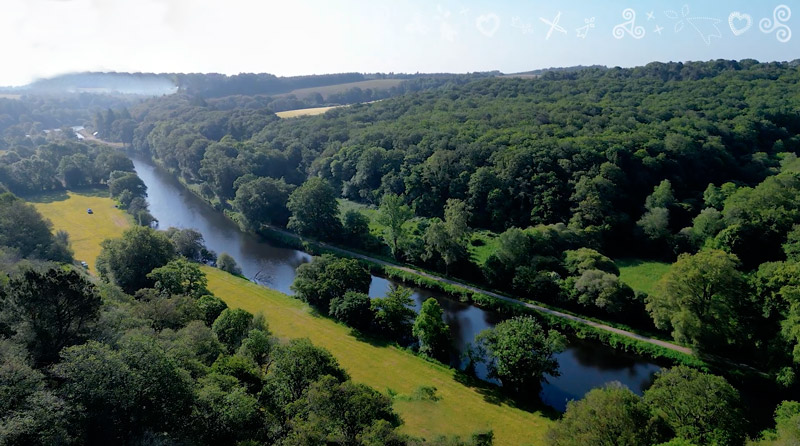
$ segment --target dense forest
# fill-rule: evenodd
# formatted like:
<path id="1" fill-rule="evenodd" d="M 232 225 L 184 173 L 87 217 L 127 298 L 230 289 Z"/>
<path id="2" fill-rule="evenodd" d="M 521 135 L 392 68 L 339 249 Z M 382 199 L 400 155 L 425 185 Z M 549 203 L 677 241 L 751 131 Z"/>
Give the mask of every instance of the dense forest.
<path id="1" fill-rule="evenodd" d="M 798 222 L 794 154 L 800 146 L 796 63 L 760 63 L 748 60 L 658 64 L 630 69 L 591 69 L 546 73 L 535 79 L 491 78 L 455 83 L 377 103 L 334 110 L 318 117 L 282 120 L 263 109 L 220 107 L 184 94 L 154 99 L 131 108 L 130 115 L 137 123 L 131 143 L 134 150 L 153 156 L 220 209 L 232 211 L 244 226 L 257 231 L 267 224 L 287 227 L 303 235 L 348 243 L 361 249 L 475 281 L 518 295 L 649 330 L 664 330 L 678 341 L 764 367 L 782 381 L 793 381 L 792 339 L 782 327 L 790 319 L 791 300 L 779 298 L 775 262 L 792 262 L 790 231 Z M 620 282 L 611 257 L 642 257 L 676 261 L 690 269 L 711 263 L 736 277 L 717 286 L 741 293 L 692 296 L 690 284 L 684 301 L 675 299 L 675 292 L 638 294 Z M 491 253 L 480 261 L 469 254 L 472 229 L 490 230 Z M 377 207 L 376 222 L 350 212 L 340 217 L 336 197 Z M 698 272 L 697 281 L 715 280 L 720 271 Z M 383 231 L 368 230 L 377 223 Z"/>
<path id="2" fill-rule="evenodd" d="M 246 230 L 268 234 L 275 228 L 455 277 L 519 297 L 666 336 L 729 369 L 717 372 L 745 380 L 733 369 L 768 378 L 788 399 L 796 399 L 800 364 L 800 159 L 800 64 L 743 60 L 552 71 L 530 78 L 476 76 L 417 78 L 415 87 L 383 101 L 334 109 L 318 116 L 279 120 L 267 99 L 208 80 L 223 98 L 198 90 L 138 102 L 78 95 L 65 99 L 0 100 L 0 181 L 9 192 L 0 196 L 0 292 L 1 392 L 10 395 L 0 414 L 3 444 L 346 444 L 421 444 L 396 430 L 402 424 L 385 394 L 352 381 L 329 353 L 302 340 L 288 342 L 272 338 L 262 316 L 231 309 L 209 292 L 199 262 L 212 263 L 236 275 L 235 261 L 204 249 L 201 234 L 190 230 L 153 231 L 144 186 L 125 156 L 97 143 L 77 141 L 68 125 L 80 124 L 153 159 Z M 747 423 L 750 409 L 726 378 L 684 366 L 662 369 L 642 396 L 612 383 L 571 404 L 547 435 L 547 444 L 722 445 L 761 444 L 793 444 L 798 438 L 799 404 L 787 400 L 775 409 L 774 428 L 760 433 Z M 434 360 L 445 360 L 449 344 L 440 306 L 430 299 L 415 316 L 406 290 L 400 288 L 379 299 L 368 297 L 369 273 L 359 262 L 326 255 L 298 268 L 293 292 L 319 312 L 362 333 L 404 346 Z M 72 263 L 67 233 L 52 234 L 48 222 L 16 196 L 87 186 L 103 186 L 140 226 L 103 243 L 97 267 L 101 280 L 91 279 Z M 527 394 L 559 367 L 552 355 L 563 348 L 563 335 L 536 318 L 518 315 L 477 336 L 472 359 L 483 362 L 508 396 Z M 615 259 L 626 257 L 669 262 L 671 266 L 649 294 L 623 284 Z M 427 439 L 430 444 L 490 444 L 492 434 L 478 432 L 468 439 Z M 268 76 L 247 80 L 270 83 Z"/>

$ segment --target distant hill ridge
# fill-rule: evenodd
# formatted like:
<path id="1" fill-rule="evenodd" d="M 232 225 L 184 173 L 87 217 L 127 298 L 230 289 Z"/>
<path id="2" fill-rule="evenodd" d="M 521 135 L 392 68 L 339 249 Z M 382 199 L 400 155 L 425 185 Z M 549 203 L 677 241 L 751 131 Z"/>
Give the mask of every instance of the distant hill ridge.
<path id="1" fill-rule="evenodd" d="M 447 78 L 463 76 L 463 74 L 443 73 L 345 73 L 282 77 L 266 73 L 244 73 L 236 75 L 227 75 L 215 73 L 136 73 L 114 72 L 87 72 L 66 74 L 44 79 L 37 80 L 25 86 L 0 88 L 0 92 L 11 93 L 41 93 L 45 94 L 72 93 L 111 93 L 156 96 L 175 93 L 179 91 L 205 97 L 219 97 L 237 95 L 276 95 L 285 94 L 298 90 L 386 79 L 407 80 L 426 78 Z M 479 76 L 488 76 L 500 74 L 499 72 L 474 73 Z"/>

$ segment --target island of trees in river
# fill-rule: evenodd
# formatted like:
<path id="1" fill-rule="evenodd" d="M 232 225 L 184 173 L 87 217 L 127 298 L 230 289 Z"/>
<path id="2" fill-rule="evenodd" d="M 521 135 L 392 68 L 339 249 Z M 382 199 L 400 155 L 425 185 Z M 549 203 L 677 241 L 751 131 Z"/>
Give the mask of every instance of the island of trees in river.
<path id="1" fill-rule="evenodd" d="M 102 183 L 139 224 L 150 225 L 143 186 L 119 152 L 96 145 L 40 133 L 42 129 L 83 122 L 102 138 L 123 143 L 175 173 L 186 185 L 248 229 L 266 234 L 282 226 L 301 235 L 463 279 L 473 283 L 672 339 L 731 367 L 712 370 L 726 378 L 684 366 L 663 370 L 642 397 L 612 384 L 571 405 L 547 436 L 550 444 L 669 444 L 742 444 L 749 435 L 763 444 L 787 444 L 798 439 L 797 367 L 800 360 L 797 290 L 800 279 L 800 125 L 797 63 L 761 63 L 745 60 L 554 72 L 532 79 L 486 77 L 462 78 L 379 102 L 332 110 L 321 116 L 282 120 L 249 96 L 173 95 L 139 101 L 106 97 L 0 99 L 0 182 L 17 195 Z M 229 309 L 203 289 L 203 276 L 192 262 L 214 259 L 201 245 L 184 252 L 176 244 L 197 238 L 177 230 L 164 234 L 143 227 L 104 244 L 97 268 L 107 282 L 95 284 L 72 270 L 22 259 L 70 262 L 66 234 L 50 234 L 47 224 L 16 197 L 6 194 L 0 238 L 4 247 L 3 327 L 7 390 L 17 396 L 2 410 L 14 444 L 70 437 L 76 442 L 164 435 L 169 441 L 310 444 L 323 439 L 339 444 L 384 444 L 419 441 L 398 435 L 390 404 L 380 393 L 350 382 L 331 356 L 308 344 L 275 342 L 259 318 Z M 378 301 L 365 296 L 369 273 L 356 261 L 323 256 L 300 268 L 294 287 L 298 297 L 334 319 L 441 359 L 446 332 L 437 303 L 427 301 L 418 317 L 409 309 L 408 294 L 401 289 Z M 544 374 L 556 370 L 551 355 L 560 348 L 562 335 L 535 318 L 521 315 L 481 335 L 475 352 L 511 395 L 538 384 Z M 786 396 L 775 412 L 775 426 L 759 434 L 764 415 L 748 411 L 733 385 L 765 377 Z M 131 385 L 156 373 L 165 387 L 133 400 L 99 391 L 92 363 L 99 356 Z M 673 264 L 648 294 L 621 282 L 615 258 L 637 258 Z M 37 313 L 53 304 L 25 297 L 47 295 L 81 307 L 69 311 L 74 320 L 62 327 Z M 280 371 L 281 358 L 306 357 L 303 383 L 277 381 L 300 372 Z M 341 394 L 363 417 L 349 420 L 331 407 Z M 32 423 L 48 404 L 64 408 L 63 418 L 54 410 L 43 424 Z M 188 353 L 170 348 L 182 335 L 192 338 Z M 188 427 L 167 422 L 187 415 L 202 418 Z M 492 437 L 478 432 L 470 441 L 482 445 Z M 243 424 L 253 423 L 252 436 L 239 437 Z"/>

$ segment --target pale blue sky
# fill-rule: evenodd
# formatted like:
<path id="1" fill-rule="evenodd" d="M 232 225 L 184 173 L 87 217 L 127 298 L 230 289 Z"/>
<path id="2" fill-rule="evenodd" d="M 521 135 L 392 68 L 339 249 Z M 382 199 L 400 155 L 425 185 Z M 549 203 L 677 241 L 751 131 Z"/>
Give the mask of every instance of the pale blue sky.
<path id="1" fill-rule="evenodd" d="M 673 61 L 752 58 L 764 61 L 800 59 L 800 0 L 770 1 L 570 0 L 564 1 L 390 0 L 294 0 L 285 2 L 233 0 L 0 0 L 0 85 L 19 85 L 39 77 L 74 71 L 99 70 L 163 72 L 267 72 L 284 75 L 357 71 L 362 72 L 459 72 L 494 70 L 513 72 L 556 66 L 586 65 L 633 66 L 655 61 Z M 613 28 L 626 22 L 622 14 L 629 8 L 636 12 L 634 27 L 642 27 L 644 34 L 639 40 L 630 35 L 631 24 L 621 29 L 620 40 L 613 35 Z M 780 4 L 792 11 L 787 21 L 773 21 L 773 15 Z M 580 39 L 577 29 L 587 22 L 594 26 Z M 546 39 L 550 25 L 560 13 L 558 24 Z M 758 26 L 765 17 L 771 21 L 771 26 Z M 791 30 L 794 35 L 777 34 L 782 28 Z"/>

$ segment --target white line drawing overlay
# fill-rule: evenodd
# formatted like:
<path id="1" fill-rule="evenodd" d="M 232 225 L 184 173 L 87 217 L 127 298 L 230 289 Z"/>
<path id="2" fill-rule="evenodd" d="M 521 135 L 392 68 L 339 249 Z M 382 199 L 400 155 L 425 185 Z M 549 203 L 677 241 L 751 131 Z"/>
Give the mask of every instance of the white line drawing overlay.
<path id="1" fill-rule="evenodd" d="M 773 19 L 765 18 L 761 19 L 759 23 L 759 27 L 762 32 L 766 34 L 775 32 L 777 40 L 782 43 L 787 43 L 791 39 L 792 33 L 791 28 L 784 22 L 788 22 L 791 16 L 791 9 L 786 5 L 783 4 L 776 7 L 773 12 Z"/>
<path id="2" fill-rule="evenodd" d="M 740 11 L 733 11 L 729 16 L 728 20 L 729 26 L 734 36 L 739 36 L 743 34 L 748 31 L 751 27 L 753 22 L 752 18 L 749 14 L 738 12 Z"/>
<path id="3" fill-rule="evenodd" d="M 646 36 L 646 32 L 643 26 L 635 26 L 636 12 L 631 8 L 627 8 L 622 13 L 622 17 L 626 21 L 613 27 L 612 34 L 616 39 L 620 39 L 624 38 L 626 33 L 635 39 L 640 39 Z"/>
<path id="4" fill-rule="evenodd" d="M 681 10 L 680 14 L 673 10 L 668 10 L 663 13 L 669 18 L 678 20 L 675 25 L 675 33 L 679 32 L 684 28 L 686 23 L 693 27 L 701 37 L 706 45 L 710 45 L 712 37 L 721 38 L 722 34 L 718 27 L 721 20 L 709 17 L 689 17 L 690 10 L 688 5 L 684 5 Z"/>
<path id="5" fill-rule="evenodd" d="M 577 37 L 582 39 L 586 39 L 589 29 L 595 28 L 595 17 L 593 17 L 584 19 L 585 25 L 581 27 L 576 29 Z"/>
<path id="6" fill-rule="evenodd" d="M 652 31 L 660 35 L 662 35 L 661 34 L 664 29 L 664 28 L 658 25 L 656 25 L 655 29 Z"/>
<path id="7" fill-rule="evenodd" d="M 455 26 L 450 23 L 449 21 L 451 14 L 450 10 L 445 10 L 441 5 L 437 5 L 437 12 L 438 10 L 437 19 L 441 22 L 439 28 L 441 38 L 450 42 L 454 42 L 457 35 L 458 31 Z"/>
<path id="8" fill-rule="evenodd" d="M 496 33 L 500 26 L 501 19 L 497 14 L 493 13 L 489 13 L 477 17 L 475 23 L 478 30 L 482 34 L 487 37 L 492 37 Z"/>
<path id="9" fill-rule="evenodd" d="M 521 30 L 522 34 L 530 34 L 534 32 L 533 25 L 530 23 L 523 22 L 523 20 L 518 16 L 514 16 L 511 20 L 511 27 L 517 29 Z"/>
<path id="10" fill-rule="evenodd" d="M 540 16 L 540 20 L 547 25 L 551 26 L 546 35 L 546 40 L 549 40 L 552 35 L 553 31 L 557 31 L 562 33 L 567 34 L 566 29 L 559 25 L 560 18 L 562 13 L 559 11 L 555 17 L 552 21 L 550 21 Z"/>

